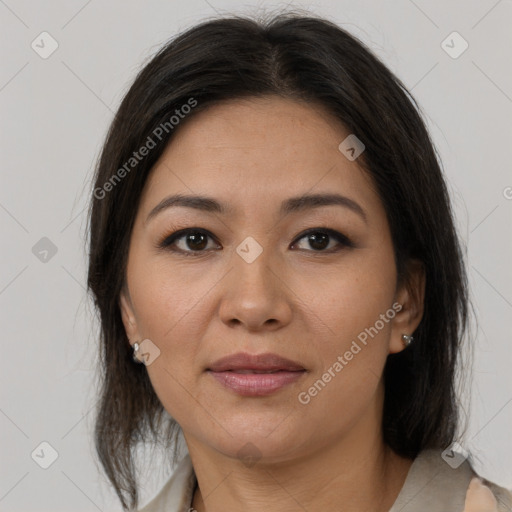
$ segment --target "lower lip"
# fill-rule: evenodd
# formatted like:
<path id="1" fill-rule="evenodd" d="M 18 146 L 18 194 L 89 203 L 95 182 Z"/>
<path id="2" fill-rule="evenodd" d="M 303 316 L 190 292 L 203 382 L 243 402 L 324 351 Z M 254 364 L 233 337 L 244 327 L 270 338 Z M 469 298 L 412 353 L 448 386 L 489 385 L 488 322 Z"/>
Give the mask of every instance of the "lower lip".
<path id="1" fill-rule="evenodd" d="M 215 379 L 228 388 L 243 396 L 264 396 L 269 395 L 290 384 L 295 382 L 303 376 L 305 370 L 301 371 L 281 371 L 273 373 L 259 374 L 244 374 L 233 371 L 226 371 L 218 372 L 208 371 Z"/>

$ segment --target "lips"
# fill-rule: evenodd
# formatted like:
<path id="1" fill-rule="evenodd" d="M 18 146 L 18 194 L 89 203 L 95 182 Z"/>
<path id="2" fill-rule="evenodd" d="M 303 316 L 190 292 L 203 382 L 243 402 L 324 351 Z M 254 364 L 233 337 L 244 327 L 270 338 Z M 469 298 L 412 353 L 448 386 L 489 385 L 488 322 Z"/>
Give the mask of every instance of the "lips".
<path id="1" fill-rule="evenodd" d="M 240 374 L 264 374 L 275 373 L 279 371 L 284 371 L 280 369 L 278 370 L 265 370 L 245 369 L 233 369 L 231 370 L 225 370 L 228 371 L 233 371 Z"/>
<path id="2" fill-rule="evenodd" d="M 221 359 L 210 365 L 206 370 L 211 376 L 225 388 L 239 395 L 249 397 L 262 397 L 270 395 L 285 387 L 298 381 L 308 371 L 298 363 L 274 354 L 268 354 L 252 355 L 244 353 L 238 353 Z"/>
<path id="3" fill-rule="evenodd" d="M 233 371 L 239 373 L 272 373 L 280 371 L 302 371 L 306 369 L 297 362 L 284 358 L 275 354 L 269 353 L 254 355 L 243 353 L 239 353 L 219 359 L 210 365 L 207 370 L 215 372 Z"/>

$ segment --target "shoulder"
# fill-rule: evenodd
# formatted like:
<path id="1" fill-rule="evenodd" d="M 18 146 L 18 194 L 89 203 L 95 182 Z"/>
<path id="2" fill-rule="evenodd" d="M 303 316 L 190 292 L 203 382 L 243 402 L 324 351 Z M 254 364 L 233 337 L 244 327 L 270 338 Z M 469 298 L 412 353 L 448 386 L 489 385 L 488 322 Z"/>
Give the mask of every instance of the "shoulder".
<path id="1" fill-rule="evenodd" d="M 452 452 L 451 457 L 443 456 L 443 450 L 429 449 L 421 452 L 414 461 L 410 469 L 403 486 L 390 512 L 422 512 L 427 509 L 431 512 L 445 512 L 446 510 L 463 511 L 466 498 L 466 494 L 472 478 L 479 477 L 469 462 L 463 456 Z M 499 512 L 512 512 L 512 493 L 506 489 L 482 478 L 484 484 L 490 488 L 496 498 Z"/>
<path id="2" fill-rule="evenodd" d="M 512 490 L 509 490 L 494 483 L 483 478 L 482 479 L 482 483 L 488 487 L 492 492 L 498 504 L 498 512 L 512 512 Z"/>
<path id="3" fill-rule="evenodd" d="M 443 451 L 430 449 L 422 451 L 414 461 L 409 471 L 403 486 L 394 504 L 389 512 L 423 512 L 427 507 L 430 512 L 445 512 L 446 510 L 463 511 L 467 491 L 472 478 L 478 475 L 467 460 L 443 458 Z M 171 477 L 157 495 L 145 506 L 137 512 L 180 512 L 189 510 L 196 479 L 191 460 L 188 453 L 179 463 Z M 498 506 L 498 512 L 512 512 L 512 491 L 498 485 L 482 477 L 482 483 L 490 489 L 496 499 Z"/>
<path id="4" fill-rule="evenodd" d="M 196 482 L 196 479 L 191 460 L 188 454 L 179 462 L 170 478 L 156 496 L 146 505 L 137 512 L 180 512 L 188 510 L 191 502 L 192 496 Z"/>

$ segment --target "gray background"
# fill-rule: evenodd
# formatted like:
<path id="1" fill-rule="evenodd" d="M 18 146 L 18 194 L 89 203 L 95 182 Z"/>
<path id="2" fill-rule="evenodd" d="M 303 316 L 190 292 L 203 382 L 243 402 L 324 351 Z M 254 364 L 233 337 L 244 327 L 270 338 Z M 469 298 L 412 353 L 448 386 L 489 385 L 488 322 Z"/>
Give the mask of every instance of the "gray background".
<path id="1" fill-rule="evenodd" d="M 218 13 L 254 13 L 263 7 L 267 12 L 286 3 L 254 2 L 248 6 L 232 1 L 111 1 L 89 0 L 32 2 L 20 0 L 0 0 L 0 24 L 2 63 L 0 72 L 1 156 L 0 220 L 2 231 L 0 293 L 3 357 L 0 384 L 0 511 L 62 511 L 121 510 L 94 457 L 92 441 L 97 324 L 84 289 L 86 272 L 85 213 L 94 163 L 113 114 L 138 69 L 172 34 Z M 509 154 L 512 140 L 511 1 L 369 0 L 287 4 L 327 16 L 362 39 L 398 75 L 420 103 L 442 159 L 452 195 L 460 233 L 467 247 L 467 265 L 479 324 L 474 326 L 475 361 L 469 429 L 464 444 L 478 457 L 476 470 L 499 484 L 512 488 L 512 446 L 510 435 L 512 422 L 511 337 L 512 297 L 512 177 Z M 143 478 L 142 504 L 157 491 L 169 474 L 155 460 Z M 49 36 L 39 36 L 46 30 L 59 45 L 56 51 L 45 59 L 30 46 L 34 40 L 40 52 L 51 49 Z M 461 40 L 446 38 L 456 30 L 470 46 L 457 59 L 446 53 L 461 50 Z M 36 463 L 50 462 L 51 450 L 38 445 L 45 440 L 59 455 L 47 470 Z"/>

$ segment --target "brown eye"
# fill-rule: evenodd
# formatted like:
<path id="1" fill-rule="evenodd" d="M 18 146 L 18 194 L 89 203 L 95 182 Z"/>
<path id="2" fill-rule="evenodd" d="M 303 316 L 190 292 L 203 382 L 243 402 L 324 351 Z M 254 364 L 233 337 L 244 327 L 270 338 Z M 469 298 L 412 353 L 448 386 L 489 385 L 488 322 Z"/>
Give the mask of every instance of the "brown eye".
<path id="1" fill-rule="evenodd" d="M 202 229 L 194 228 L 190 228 L 177 231 L 166 237 L 158 244 L 159 248 L 168 250 L 188 256 L 199 256 L 210 251 L 213 248 L 208 248 L 208 239 L 215 240 L 212 234 Z M 297 240 L 305 239 L 308 246 L 302 249 L 309 252 L 326 253 L 330 253 L 339 251 L 345 247 L 354 247 L 354 244 L 344 235 L 334 230 L 323 228 L 313 228 L 302 234 Z M 296 241 L 292 246 L 294 249 L 297 245 Z M 220 245 L 216 247 L 219 249 Z"/>
<path id="2" fill-rule="evenodd" d="M 324 229 L 314 228 L 302 234 L 297 240 L 306 239 L 310 248 L 313 248 L 314 252 L 332 252 L 333 247 L 327 249 L 332 238 L 336 242 L 338 246 L 354 247 L 354 244 L 343 234 L 330 229 Z M 336 248 L 336 243 L 334 246 L 334 251 L 341 250 Z"/>
<path id="3" fill-rule="evenodd" d="M 177 251 L 185 254 L 206 252 L 206 249 L 208 245 L 208 238 L 213 238 L 211 234 L 203 230 L 191 228 L 178 231 L 167 237 L 159 244 L 159 247 Z M 177 248 L 173 248 L 174 245 Z"/>
<path id="4" fill-rule="evenodd" d="M 308 242 L 313 249 L 317 250 L 321 250 L 326 249 L 329 244 L 330 238 L 329 234 L 319 232 L 317 233 L 311 233 L 307 235 Z"/>

